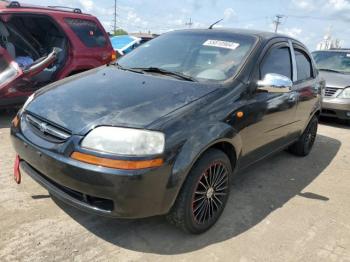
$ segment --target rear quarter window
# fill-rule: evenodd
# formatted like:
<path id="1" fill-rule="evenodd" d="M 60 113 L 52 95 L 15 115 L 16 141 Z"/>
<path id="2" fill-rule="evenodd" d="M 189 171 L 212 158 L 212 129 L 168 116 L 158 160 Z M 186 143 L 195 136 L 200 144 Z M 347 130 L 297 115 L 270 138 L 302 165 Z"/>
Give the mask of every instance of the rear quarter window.
<path id="1" fill-rule="evenodd" d="M 66 17 L 65 21 L 84 44 L 86 46 L 90 48 L 98 47 L 102 47 L 106 46 L 107 42 L 107 40 L 103 32 L 95 22 L 93 21 L 83 19 L 67 18 Z"/>

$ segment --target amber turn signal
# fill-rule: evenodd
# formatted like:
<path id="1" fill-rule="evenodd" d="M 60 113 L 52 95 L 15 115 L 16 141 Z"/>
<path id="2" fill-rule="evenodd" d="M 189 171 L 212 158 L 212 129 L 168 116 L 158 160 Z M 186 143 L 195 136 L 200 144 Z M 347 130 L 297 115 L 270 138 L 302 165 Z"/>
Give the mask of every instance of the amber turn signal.
<path id="1" fill-rule="evenodd" d="M 17 128 L 19 124 L 19 118 L 17 114 L 14 119 L 12 121 L 12 125 Z"/>
<path id="2" fill-rule="evenodd" d="M 245 114 L 241 111 L 240 111 L 236 113 L 237 118 L 242 118 L 244 115 Z"/>
<path id="3" fill-rule="evenodd" d="M 111 168 L 127 170 L 133 170 L 149 168 L 156 167 L 163 165 L 163 159 L 157 158 L 159 159 L 145 160 L 137 160 L 133 161 L 127 160 L 119 160 L 104 158 L 78 152 L 73 152 L 72 156 L 70 157 L 74 159 L 83 162 L 95 165 L 100 166 Z"/>

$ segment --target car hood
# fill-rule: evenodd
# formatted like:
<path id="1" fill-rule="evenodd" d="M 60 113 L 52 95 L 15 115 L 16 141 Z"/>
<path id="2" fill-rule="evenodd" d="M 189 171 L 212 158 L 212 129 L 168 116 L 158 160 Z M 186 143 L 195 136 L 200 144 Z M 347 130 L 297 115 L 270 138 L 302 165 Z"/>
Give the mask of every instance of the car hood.
<path id="1" fill-rule="evenodd" d="M 218 86 L 213 86 L 196 82 L 183 81 L 167 77 L 142 74 L 121 70 L 114 66 L 105 66 L 66 79 L 53 84 L 37 92 L 33 101 L 27 106 L 26 111 L 30 112 L 36 115 L 71 131 L 75 134 L 81 134 L 88 131 L 95 126 L 104 125 L 144 128 L 161 117 L 170 113 L 216 90 Z"/>
<path id="2" fill-rule="evenodd" d="M 333 72 L 330 72 L 320 71 L 320 75 L 326 82 L 326 86 L 338 88 L 344 88 L 350 86 L 350 74 L 345 74 Z"/>

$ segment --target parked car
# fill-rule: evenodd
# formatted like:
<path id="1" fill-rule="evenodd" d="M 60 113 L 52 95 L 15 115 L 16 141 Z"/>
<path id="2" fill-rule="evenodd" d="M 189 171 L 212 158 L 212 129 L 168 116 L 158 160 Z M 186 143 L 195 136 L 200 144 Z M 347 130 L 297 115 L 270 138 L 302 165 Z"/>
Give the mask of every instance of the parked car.
<path id="1" fill-rule="evenodd" d="M 313 56 L 315 60 L 321 76 L 326 80 L 326 88 L 323 96 L 322 111 L 322 115 L 333 117 L 348 121 L 350 124 L 350 49 L 345 49 L 341 50 L 330 50 L 313 52 Z"/>
<path id="2" fill-rule="evenodd" d="M 0 2 L 0 107 L 8 107 L 24 103 L 28 97 L 36 90 L 47 84 L 65 77 L 100 66 L 110 62 L 115 58 L 115 53 L 112 47 L 107 34 L 95 16 L 82 13 L 80 9 L 71 10 L 61 7 L 44 7 L 25 5 L 14 2 Z"/>
<path id="3" fill-rule="evenodd" d="M 52 195 L 77 208 L 100 215 L 125 218 L 139 218 L 166 214 L 171 222 L 188 232 L 201 233 L 209 229 L 219 218 L 228 199 L 233 172 L 243 169 L 261 159 L 286 148 L 295 155 L 304 156 L 309 154 L 315 141 L 321 106 L 321 91 L 323 83 L 320 79 L 312 58 L 305 46 L 298 41 L 287 37 L 270 33 L 225 29 L 175 31 L 165 34 L 141 46 L 120 59 L 118 63 L 88 71 L 79 76 L 60 81 L 38 91 L 29 99 L 13 121 L 11 129 L 12 141 L 17 154 L 15 168 L 15 179 L 19 183 L 23 171 L 50 191 Z"/>
<path id="4" fill-rule="evenodd" d="M 141 45 L 141 38 L 134 37 L 134 36 L 125 35 L 121 35 L 119 36 L 114 36 L 110 38 L 113 48 L 118 54 L 119 58 L 120 57 L 130 52 Z"/>

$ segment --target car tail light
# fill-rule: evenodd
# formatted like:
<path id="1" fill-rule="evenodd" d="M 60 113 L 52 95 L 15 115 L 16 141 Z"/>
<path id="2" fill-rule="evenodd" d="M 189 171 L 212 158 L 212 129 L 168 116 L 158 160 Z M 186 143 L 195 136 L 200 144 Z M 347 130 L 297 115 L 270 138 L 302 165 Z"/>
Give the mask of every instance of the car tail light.
<path id="1" fill-rule="evenodd" d="M 115 59 L 116 61 L 118 57 L 117 56 L 117 52 L 113 50 L 111 56 L 111 62 L 115 61 Z"/>

